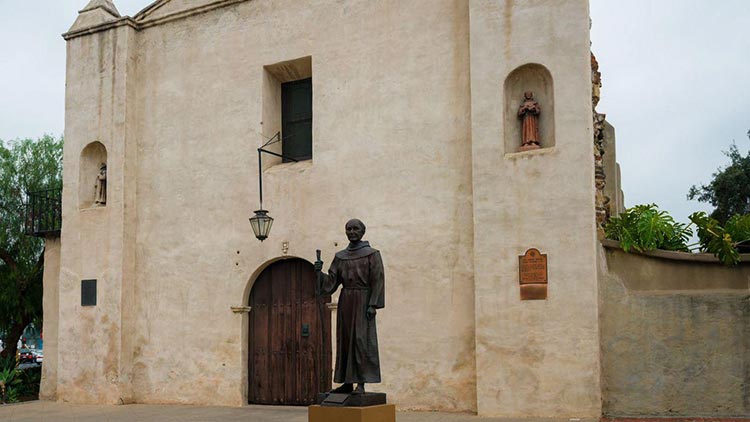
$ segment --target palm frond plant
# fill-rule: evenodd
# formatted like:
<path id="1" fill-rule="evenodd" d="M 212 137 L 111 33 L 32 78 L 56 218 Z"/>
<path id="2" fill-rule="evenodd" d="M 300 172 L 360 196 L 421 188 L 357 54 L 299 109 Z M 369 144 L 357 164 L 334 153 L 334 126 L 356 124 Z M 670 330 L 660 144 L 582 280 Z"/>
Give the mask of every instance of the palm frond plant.
<path id="1" fill-rule="evenodd" d="M 618 216 L 611 218 L 605 227 L 605 235 L 610 239 L 619 241 L 622 248 L 628 253 L 631 249 L 641 252 L 657 249 L 690 252 L 688 241 L 693 233 L 691 226 L 677 222 L 665 211 L 659 210 L 657 204 L 635 205 Z"/>
<path id="2" fill-rule="evenodd" d="M 696 212 L 689 216 L 691 223 L 687 225 L 675 221 L 666 211 L 662 211 L 654 204 L 633 206 L 619 216 L 611 218 L 605 227 L 605 235 L 610 239 L 618 241 L 625 252 L 633 250 L 640 252 L 658 249 L 673 251 L 690 252 L 697 251 L 714 254 L 724 265 L 734 265 L 740 262 L 740 253 L 750 253 L 750 214 L 733 216 L 723 225 L 716 219 L 703 212 Z M 688 243 L 693 234 L 693 226 L 695 226 L 699 242 L 692 244 Z"/>
<path id="3" fill-rule="evenodd" d="M 18 373 L 16 366 L 15 359 L 11 358 L 6 358 L 0 359 L 0 404 L 12 403 L 17 401 L 17 392 L 15 391 L 15 387 L 20 381 L 17 377 Z"/>
<path id="4" fill-rule="evenodd" d="M 17 394 L 17 399 L 24 400 L 34 399 L 38 398 L 41 380 L 41 367 L 32 367 L 18 371 L 16 378 L 17 384 L 13 389 Z"/>

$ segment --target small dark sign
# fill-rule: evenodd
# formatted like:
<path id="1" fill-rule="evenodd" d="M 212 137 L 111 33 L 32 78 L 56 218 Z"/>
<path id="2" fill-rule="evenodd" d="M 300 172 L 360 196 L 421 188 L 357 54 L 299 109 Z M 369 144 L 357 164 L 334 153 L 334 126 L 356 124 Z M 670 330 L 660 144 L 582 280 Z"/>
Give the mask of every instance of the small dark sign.
<path id="1" fill-rule="evenodd" d="M 548 282 L 547 263 L 547 254 L 541 254 L 539 250 L 531 247 L 523 256 L 519 256 L 519 280 L 520 284 L 533 284 L 546 283 Z"/>
<path id="2" fill-rule="evenodd" d="M 97 280 L 93 279 L 94 280 L 82 280 L 81 285 L 81 306 L 97 306 Z"/>

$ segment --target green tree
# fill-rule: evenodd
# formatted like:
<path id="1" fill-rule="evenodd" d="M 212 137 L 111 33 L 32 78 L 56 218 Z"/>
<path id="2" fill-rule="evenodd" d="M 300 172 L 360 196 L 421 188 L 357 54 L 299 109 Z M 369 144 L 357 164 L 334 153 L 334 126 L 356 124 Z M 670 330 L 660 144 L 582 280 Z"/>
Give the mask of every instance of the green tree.
<path id="1" fill-rule="evenodd" d="M 720 168 L 712 175 L 713 179 L 709 184 L 698 187 L 694 185 L 690 189 L 687 196 L 689 200 L 696 199 L 701 202 L 706 202 L 716 207 L 710 216 L 724 225 L 732 216 L 750 214 L 750 151 L 745 157 L 740 153 L 734 142 L 725 153 L 730 160 L 730 165 L 724 168 Z"/>
<path id="2" fill-rule="evenodd" d="M 15 356 L 17 344 L 26 326 L 34 320 L 41 327 L 42 309 L 42 280 L 44 260 L 44 239 L 28 236 L 24 232 L 24 205 L 27 192 L 61 187 L 62 171 L 62 138 L 58 139 L 46 135 L 36 140 L 28 139 L 5 142 L 0 139 L 0 331 L 6 334 L 4 341 L 5 348 L 0 357 Z"/>
<path id="3" fill-rule="evenodd" d="M 700 246 L 700 251 L 712 253 L 716 256 L 726 265 L 735 265 L 741 261 L 740 253 L 750 253 L 750 214 L 742 215 L 734 215 L 723 225 L 717 220 L 709 216 L 704 212 L 696 212 L 689 216 L 692 223 L 697 226 Z"/>

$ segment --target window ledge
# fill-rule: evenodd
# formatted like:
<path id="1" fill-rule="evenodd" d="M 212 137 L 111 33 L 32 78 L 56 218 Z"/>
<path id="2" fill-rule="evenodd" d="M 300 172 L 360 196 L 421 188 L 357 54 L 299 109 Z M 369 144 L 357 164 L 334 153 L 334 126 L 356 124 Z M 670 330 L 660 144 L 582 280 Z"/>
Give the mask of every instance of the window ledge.
<path id="1" fill-rule="evenodd" d="M 79 208 L 79 211 L 82 212 L 93 212 L 101 210 L 106 210 L 107 208 L 107 206 L 105 205 L 103 206 L 87 206 Z"/>
<path id="2" fill-rule="evenodd" d="M 508 153 L 504 153 L 504 158 L 513 160 L 523 158 L 529 158 L 535 156 L 553 154 L 557 151 L 554 146 L 551 147 L 545 147 L 538 149 L 527 151 Z"/>
<path id="3" fill-rule="evenodd" d="M 312 159 L 302 161 L 282 163 L 275 164 L 264 170 L 264 173 L 269 174 L 273 174 L 281 172 L 295 171 L 301 173 L 306 171 L 312 167 Z"/>

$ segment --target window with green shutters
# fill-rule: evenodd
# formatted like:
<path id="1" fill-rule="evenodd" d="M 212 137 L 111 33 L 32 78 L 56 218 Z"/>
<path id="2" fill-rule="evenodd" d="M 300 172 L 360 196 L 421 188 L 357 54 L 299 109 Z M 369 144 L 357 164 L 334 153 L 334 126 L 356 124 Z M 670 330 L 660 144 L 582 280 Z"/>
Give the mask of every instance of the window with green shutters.
<path id="1" fill-rule="evenodd" d="M 298 161 L 312 159 L 312 78 L 300 80 L 281 84 L 282 107 L 282 154 Z M 283 162 L 291 161 L 284 157 Z"/>

